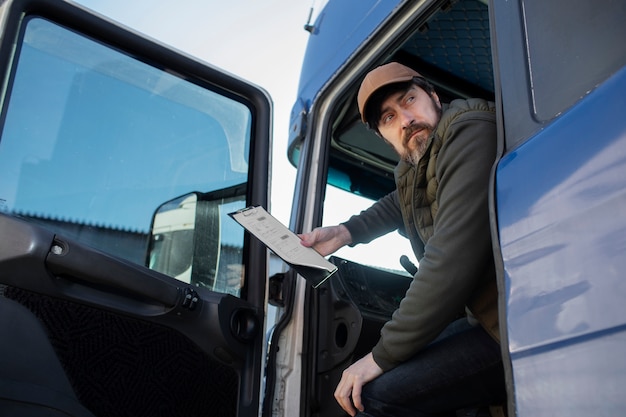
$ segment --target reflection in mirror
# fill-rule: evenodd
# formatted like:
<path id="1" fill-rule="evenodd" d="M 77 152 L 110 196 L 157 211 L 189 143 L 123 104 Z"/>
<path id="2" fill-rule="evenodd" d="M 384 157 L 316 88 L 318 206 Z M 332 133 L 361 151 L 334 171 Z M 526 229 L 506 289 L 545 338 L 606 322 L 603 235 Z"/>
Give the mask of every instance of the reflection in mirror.
<path id="1" fill-rule="evenodd" d="M 148 267 L 157 271 L 176 278 L 187 283 L 191 283 L 191 268 L 192 264 L 197 195 L 193 193 L 172 200 L 161 205 L 155 213 L 151 230 L 151 235 L 149 251 Z"/>

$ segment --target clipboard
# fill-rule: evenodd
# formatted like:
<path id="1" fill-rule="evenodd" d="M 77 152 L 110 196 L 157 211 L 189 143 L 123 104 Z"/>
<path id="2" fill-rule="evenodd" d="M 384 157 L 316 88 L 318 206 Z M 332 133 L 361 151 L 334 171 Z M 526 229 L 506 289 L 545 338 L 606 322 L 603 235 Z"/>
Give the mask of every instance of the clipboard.
<path id="1" fill-rule="evenodd" d="M 261 206 L 251 206 L 228 214 L 232 218 L 258 239 L 268 248 L 302 276 L 316 289 L 321 284 L 339 269 L 313 249 L 302 245 L 298 236 L 274 217 Z"/>

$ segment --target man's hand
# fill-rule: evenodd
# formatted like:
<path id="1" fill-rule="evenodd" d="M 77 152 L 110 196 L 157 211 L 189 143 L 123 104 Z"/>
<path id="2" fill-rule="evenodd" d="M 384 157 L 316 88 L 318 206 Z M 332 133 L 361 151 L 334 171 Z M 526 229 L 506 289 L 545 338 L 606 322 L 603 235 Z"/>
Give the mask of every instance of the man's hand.
<path id="1" fill-rule="evenodd" d="M 352 238 L 350 233 L 344 225 L 336 225 L 338 226 L 318 227 L 308 233 L 299 234 L 303 246 L 311 247 L 323 256 L 329 255 L 345 245 L 352 242 Z"/>
<path id="2" fill-rule="evenodd" d="M 369 353 L 346 369 L 342 374 L 342 378 L 337 387 L 334 394 L 335 398 L 341 407 L 349 414 L 353 416 L 357 413 L 357 409 L 360 411 L 364 411 L 361 399 L 361 394 L 362 386 L 381 375 L 383 371 L 376 363 L 373 359 L 372 353 Z"/>

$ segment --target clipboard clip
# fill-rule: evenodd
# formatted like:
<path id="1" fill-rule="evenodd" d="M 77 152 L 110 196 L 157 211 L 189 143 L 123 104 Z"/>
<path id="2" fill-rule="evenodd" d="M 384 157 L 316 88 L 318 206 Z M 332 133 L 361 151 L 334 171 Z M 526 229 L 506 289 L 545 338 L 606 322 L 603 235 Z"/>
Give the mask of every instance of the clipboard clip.
<path id="1" fill-rule="evenodd" d="M 238 209 L 236 213 L 240 213 L 244 216 L 247 217 L 253 215 L 257 213 L 257 207 L 255 206 L 251 206 L 239 210 Z"/>

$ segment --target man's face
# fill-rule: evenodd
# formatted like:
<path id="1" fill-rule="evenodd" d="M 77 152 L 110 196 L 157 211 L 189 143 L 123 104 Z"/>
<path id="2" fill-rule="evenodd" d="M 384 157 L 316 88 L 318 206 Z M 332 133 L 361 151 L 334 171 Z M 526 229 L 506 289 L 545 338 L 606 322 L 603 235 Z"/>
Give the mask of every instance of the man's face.
<path id="1" fill-rule="evenodd" d="M 401 158 L 414 166 L 424 154 L 426 150 L 428 138 L 441 118 L 441 107 L 438 97 L 435 93 L 431 96 L 418 86 L 412 85 L 407 91 L 391 94 L 381 105 L 381 117 L 378 124 L 378 129 L 382 137 L 391 145 Z"/>

